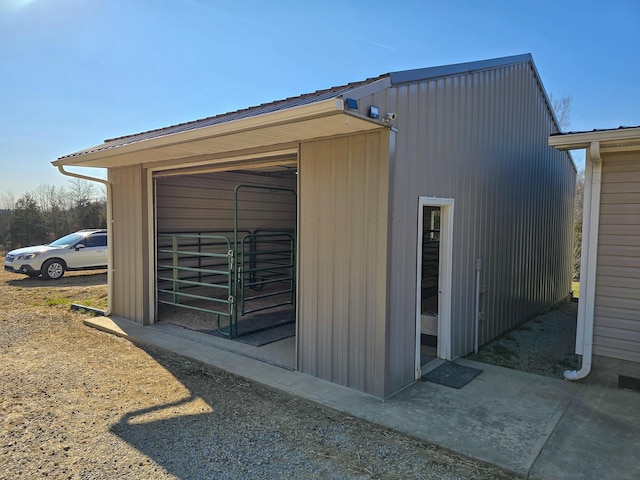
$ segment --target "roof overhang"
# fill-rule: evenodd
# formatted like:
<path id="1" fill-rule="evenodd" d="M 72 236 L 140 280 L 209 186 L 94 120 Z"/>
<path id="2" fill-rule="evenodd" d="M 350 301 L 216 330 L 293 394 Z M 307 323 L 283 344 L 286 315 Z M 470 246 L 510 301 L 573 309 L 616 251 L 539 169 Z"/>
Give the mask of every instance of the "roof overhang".
<path id="1" fill-rule="evenodd" d="M 134 136 L 116 141 L 109 141 L 97 146 L 62 157 L 51 163 L 55 166 L 67 166 L 111 168 L 176 160 L 187 161 L 192 158 L 215 157 L 256 149 L 281 148 L 302 141 L 338 135 L 349 134 L 389 127 L 378 122 L 347 110 L 341 97 L 217 124 L 139 140 Z"/>
<path id="2" fill-rule="evenodd" d="M 548 138 L 548 145 L 562 150 L 585 149 L 595 142 L 599 144 L 601 154 L 640 150 L 640 127 L 631 127 L 608 130 L 604 130 L 553 135 Z"/>

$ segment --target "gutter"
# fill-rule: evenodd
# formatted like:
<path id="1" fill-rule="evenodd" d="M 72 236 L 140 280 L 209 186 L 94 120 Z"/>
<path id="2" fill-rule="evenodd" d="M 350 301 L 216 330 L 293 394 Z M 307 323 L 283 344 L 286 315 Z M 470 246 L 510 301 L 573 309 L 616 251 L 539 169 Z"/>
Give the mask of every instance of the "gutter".
<path id="1" fill-rule="evenodd" d="M 103 315 L 108 316 L 112 314 L 113 282 L 113 270 L 112 266 L 113 262 L 113 250 L 112 227 L 112 184 L 106 180 L 66 171 L 63 165 L 57 165 L 59 172 L 66 176 L 72 177 L 94 182 L 97 182 L 105 185 L 107 192 L 107 254 L 108 256 L 107 261 L 108 265 L 107 274 L 108 287 L 107 308 Z"/>
<path id="2" fill-rule="evenodd" d="M 583 226 L 588 225 L 588 236 L 583 233 L 582 244 L 581 266 L 587 270 L 580 273 L 585 276 L 585 285 L 581 287 L 581 300 L 578 310 L 578 329 L 576 337 L 576 352 L 582 354 L 582 365 L 580 370 L 564 371 L 564 378 L 573 381 L 583 379 L 590 373 L 592 364 L 594 320 L 597 252 L 598 248 L 599 218 L 602 168 L 600 152 L 600 142 L 596 141 L 590 143 L 588 154 L 589 163 L 586 169 L 585 194 L 585 206 L 583 214 Z"/>

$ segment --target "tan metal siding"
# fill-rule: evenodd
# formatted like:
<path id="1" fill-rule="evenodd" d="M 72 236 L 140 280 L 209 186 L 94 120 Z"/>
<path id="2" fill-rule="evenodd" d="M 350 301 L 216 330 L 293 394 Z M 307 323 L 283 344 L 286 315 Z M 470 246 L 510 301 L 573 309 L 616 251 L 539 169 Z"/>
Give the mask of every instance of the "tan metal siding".
<path id="1" fill-rule="evenodd" d="M 604 156 L 602 166 L 601 199 L 596 286 L 593 354 L 626 360 L 640 362 L 640 241 L 640 156 L 637 152 Z"/>
<path id="2" fill-rule="evenodd" d="M 140 166 L 109 170 L 109 178 L 113 186 L 113 222 L 111 226 L 114 246 L 112 263 L 114 271 L 113 276 L 114 287 L 112 303 L 113 307 L 113 314 L 141 323 L 149 323 L 148 280 L 148 246 L 146 190 L 146 176 Z"/>
<path id="3" fill-rule="evenodd" d="M 302 143 L 299 164 L 299 189 L 300 201 L 299 228 L 298 367 L 303 372 L 378 396 L 385 396 L 384 379 L 385 354 L 386 260 L 388 172 L 388 132 L 381 132 Z"/>
<path id="4" fill-rule="evenodd" d="M 159 232 L 195 232 L 234 231 L 234 190 L 237 185 L 244 184 L 267 186 L 292 189 L 295 193 L 296 185 L 295 175 L 289 175 L 285 178 L 275 178 L 256 175 L 228 172 L 222 172 L 213 174 L 189 175 L 160 178 L 156 179 L 156 209 L 157 227 Z M 240 213 L 238 226 L 240 230 L 274 229 L 294 231 L 295 227 L 295 217 L 296 199 L 293 194 L 248 190 L 242 190 L 239 195 L 238 205 Z"/>
<path id="5" fill-rule="evenodd" d="M 455 198 L 452 327 L 452 352 L 454 357 L 468 353 L 473 349 L 474 287 L 475 257 L 483 257 L 482 283 L 488 288 L 480 301 L 487 318 L 480 326 L 480 344 L 509 329 L 544 307 L 565 297 L 570 292 L 570 253 L 575 170 L 567 155 L 547 146 L 547 136 L 556 129 L 530 64 L 525 63 L 398 87 L 360 100 L 362 104 L 378 105 L 382 114 L 397 112 L 397 151 L 391 191 L 391 264 L 389 281 L 390 315 L 390 377 L 399 379 L 398 389 L 412 372 L 414 353 L 410 347 L 414 338 L 417 219 L 418 196 Z"/>

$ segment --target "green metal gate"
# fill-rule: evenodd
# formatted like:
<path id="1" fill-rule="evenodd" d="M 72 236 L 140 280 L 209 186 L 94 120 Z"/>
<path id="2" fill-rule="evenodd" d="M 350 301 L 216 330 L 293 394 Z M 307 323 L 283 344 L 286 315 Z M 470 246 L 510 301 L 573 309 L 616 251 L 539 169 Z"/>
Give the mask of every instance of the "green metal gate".
<path id="1" fill-rule="evenodd" d="M 258 190 L 296 195 L 295 190 L 242 184 L 236 187 L 234 193 L 234 232 L 174 233 L 157 234 L 157 281 L 158 303 L 208 313 L 214 316 L 218 332 L 232 339 L 264 328 L 238 332 L 238 322 L 242 317 L 257 312 L 295 304 L 295 230 L 290 232 L 263 230 L 249 231 L 238 229 L 239 213 L 238 203 L 239 193 L 244 190 Z"/>
<path id="2" fill-rule="evenodd" d="M 293 235 L 288 233 L 256 233 L 244 236 L 241 241 L 239 269 L 240 312 L 243 315 L 294 303 L 295 285 L 295 252 Z M 264 301 L 271 298 L 271 302 Z"/>
<path id="3" fill-rule="evenodd" d="M 216 318 L 218 330 L 230 336 L 235 307 L 234 285 L 235 255 L 229 238 L 219 235 L 196 233 L 158 234 L 157 290 L 159 303 L 213 314 Z M 226 318 L 228 326 L 226 333 L 220 323 L 221 318 Z"/>

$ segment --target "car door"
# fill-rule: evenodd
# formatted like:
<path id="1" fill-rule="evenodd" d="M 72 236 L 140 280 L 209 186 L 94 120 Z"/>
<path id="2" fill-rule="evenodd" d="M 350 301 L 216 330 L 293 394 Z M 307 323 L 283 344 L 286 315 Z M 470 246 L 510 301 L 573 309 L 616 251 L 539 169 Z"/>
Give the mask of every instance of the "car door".
<path id="1" fill-rule="evenodd" d="M 106 233 L 97 233 L 88 236 L 81 242 L 76 245 L 70 253 L 68 264 L 68 268 L 90 268 L 102 266 L 106 266 L 107 262 L 107 237 Z"/>

